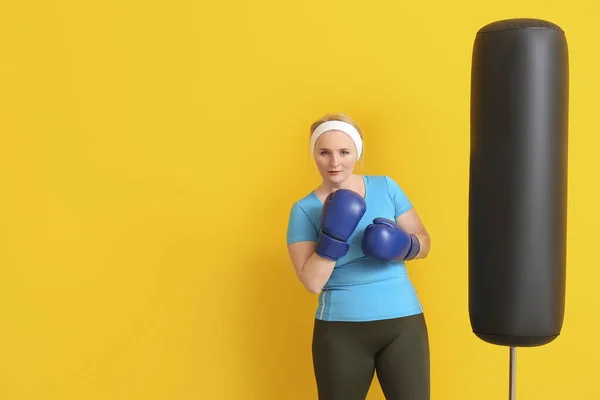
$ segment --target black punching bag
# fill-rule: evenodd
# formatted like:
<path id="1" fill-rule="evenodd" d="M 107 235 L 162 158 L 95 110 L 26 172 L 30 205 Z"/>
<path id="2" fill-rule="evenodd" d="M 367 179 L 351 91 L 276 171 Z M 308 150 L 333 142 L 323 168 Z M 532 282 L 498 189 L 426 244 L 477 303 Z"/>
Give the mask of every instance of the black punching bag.
<path id="1" fill-rule="evenodd" d="M 553 341 L 561 333 L 565 303 L 568 98 L 568 50 L 564 32 L 553 23 L 535 19 L 512 19 L 490 23 L 478 31 L 474 42 L 471 77 L 471 128 L 469 214 L 469 308 L 471 327 L 476 336 L 488 343 L 514 347 L 541 346 Z"/>

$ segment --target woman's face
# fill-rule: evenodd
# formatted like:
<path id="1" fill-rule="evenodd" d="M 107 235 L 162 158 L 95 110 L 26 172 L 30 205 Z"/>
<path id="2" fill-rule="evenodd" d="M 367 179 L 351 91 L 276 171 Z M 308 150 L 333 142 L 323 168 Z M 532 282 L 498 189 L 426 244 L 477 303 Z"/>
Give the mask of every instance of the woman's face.
<path id="1" fill-rule="evenodd" d="M 352 175 L 355 164 L 357 160 L 357 151 L 354 142 L 350 136 L 340 131 L 333 130 L 323 133 L 317 140 L 315 146 L 315 160 L 320 174 L 325 182 L 334 184 L 338 184 L 344 181 Z"/>

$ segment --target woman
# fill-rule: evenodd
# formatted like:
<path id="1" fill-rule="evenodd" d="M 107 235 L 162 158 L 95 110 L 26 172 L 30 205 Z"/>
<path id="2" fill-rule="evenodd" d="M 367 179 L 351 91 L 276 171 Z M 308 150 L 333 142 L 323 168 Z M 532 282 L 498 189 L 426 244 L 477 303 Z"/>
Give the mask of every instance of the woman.
<path id="1" fill-rule="evenodd" d="M 362 135 L 357 124 L 345 115 L 327 115 L 312 124 L 310 147 L 323 183 L 292 205 L 287 233 L 289 256 L 300 282 L 312 293 L 319 294 L 313 333 L 313 362 L 319 400 L 343 400 L 366 399 L 375 371 L 386 398 L 392 400 L 428 400 L 430 396 L 430 374 L 428 334 L 421 304 L 407 273 L 405 261 L 426 258 L 430 247 L 429 235 L 411 202 L 397 183 L 388 176 L 362 176 L 354 173 L 355 164 L 362 154 Z"/>

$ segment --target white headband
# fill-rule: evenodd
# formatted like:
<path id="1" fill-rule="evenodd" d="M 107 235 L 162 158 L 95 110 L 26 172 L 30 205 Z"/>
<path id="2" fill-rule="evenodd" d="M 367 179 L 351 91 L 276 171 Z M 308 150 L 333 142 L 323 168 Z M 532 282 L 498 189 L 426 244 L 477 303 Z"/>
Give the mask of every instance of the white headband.
<path id="1" fill-rule="evenodd" d="M 310 147 L 311 153 L 314 159 L 314 150 L 316 142 L 320 135 L 328 131 L 334 130 L 338 130 L 345 133 L 350 136 L 355 144 L 357 151 L 357 161 L 360 157 L 362 152 L 362 140 L 358 131 L 355 127 L 348 123 L 341 121 L 336 120 L 334 121 L 327 121 L 319 125 L 313 132 L 311 136 Z"/>

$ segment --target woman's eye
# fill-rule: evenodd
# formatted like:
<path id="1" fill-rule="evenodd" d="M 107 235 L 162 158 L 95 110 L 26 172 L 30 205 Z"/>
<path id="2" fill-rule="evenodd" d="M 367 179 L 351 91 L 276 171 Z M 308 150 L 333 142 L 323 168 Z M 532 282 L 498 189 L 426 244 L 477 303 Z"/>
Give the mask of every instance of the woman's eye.
<path id="1" fill-rule="evenodd" d="M 344 155 L 348 155 L 350 153 L 347 151 L 342 151 L 341 153 Z"/>
<path id="2" fill-rule="evenodd" d="M 323 155 L 327 155 L 329 153 L 327 151 L 323 151 L 319 154 Z"/>

